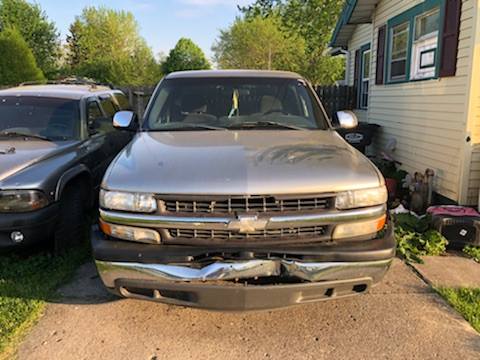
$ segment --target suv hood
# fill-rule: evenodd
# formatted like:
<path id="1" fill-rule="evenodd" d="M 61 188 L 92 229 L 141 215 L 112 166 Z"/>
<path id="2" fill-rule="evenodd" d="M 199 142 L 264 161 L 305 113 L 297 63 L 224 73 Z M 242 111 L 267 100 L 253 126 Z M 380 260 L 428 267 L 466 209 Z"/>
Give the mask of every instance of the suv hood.
<path id="1" fill-rule="evenodd" d="M 380 186 L 384 180 L 371 162 L 359 152 L 350 146 L 335 131 L 244 130 L 242 131 L 150 132 L 138 133 L 135 138 L 117 157 L 108 170 L 102 185 L 106 189 L 163 194 L 234 195 L 297 194 L 332 192 Z"/>
<path id="2" fill-rule="evenodd" d="M 4 180 L 9 177 L 26 168 L 44 159 L 52 156 L 71 144 L 71 142 L 65 142 L 60 145 L 53 142 L 32 139 L 26 140 L 20 139 L 22 140 L 0 140 L 0 181 Z"/>

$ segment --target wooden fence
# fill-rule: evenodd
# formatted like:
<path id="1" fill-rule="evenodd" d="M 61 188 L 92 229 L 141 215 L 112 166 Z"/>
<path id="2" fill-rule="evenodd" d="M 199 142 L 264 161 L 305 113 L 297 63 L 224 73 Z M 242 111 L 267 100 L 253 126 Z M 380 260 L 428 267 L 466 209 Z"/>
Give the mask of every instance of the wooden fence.
<path id="1" fill-rule="evenodd" d="M 151 86 L 145 86 L 143 87 L 126 87 L 120 88 L 128 97 L 131 105 L 141 119 L 143 117 L 145 109 L 151 96 L 152 96 L 155 87 Z"/>
<path id="2" fill-rule="evenodd" d="M 343 110 L 353 110 L 355 106 L 355 102 L 356 94 L 354 87 L 350 86 L 338 86 L 335 85 L 331 86 L 317 86 L 315 89 L 326 111 L 330 117 L 338 111 Z"/>
<path id="3" fill-rule="evenodd" d="M 332 86 L 317 86 L 315 89 L 325 108 L 325 109 L 330 117 L 336 112 L 342 110 L 350 110 L 354 109 L 355 103 L 355 92 L 353 87 L 349 86 L 338 86 L 334 85 Z M 140 117 L 144 115 L 145 108 L 154 91 L 154 87 L 144 86 L 146 87 L 132 87 L 120 88 L 129 98 L 131 104 Z"/>

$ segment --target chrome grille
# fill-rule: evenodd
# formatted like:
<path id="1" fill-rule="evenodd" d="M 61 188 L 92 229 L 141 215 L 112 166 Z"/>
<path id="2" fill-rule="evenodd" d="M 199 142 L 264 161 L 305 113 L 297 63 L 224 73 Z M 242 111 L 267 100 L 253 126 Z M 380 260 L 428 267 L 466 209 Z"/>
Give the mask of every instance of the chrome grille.
<path id="1" fill-rule="evenodd" d="M 170 236 L 174 239 L 220 241 L 228 242 L 243 241 L 254 241 L 277 240 L 290 240 L 304 238 L 316 238 L 324 236 L 327 234 L 327 226 L 312 226 L 310 227 L 284 228 L 276 229 L 269 229 L 247 233 L 240 233 L 227 230 L 212 230 L 172 229 L 168 230 Z"/>
<path id="2" fill-rule="evenodd" d="M 320 210 L 328 209 L 331 206 L 333 197 L 324 196 L 322 197 L 276 198 L 273 196 L 252 196 L 248 197 L 231 197 L 213 200 L 209 199 L 196 199 L 192 200 L 186 199 L 161 199 L 164 205 L 164 209 L 168 212 L 177 213 L 225 214 L 232 213 L 256 212 L 260 213 L 279 212 L 296 212 Z"/>

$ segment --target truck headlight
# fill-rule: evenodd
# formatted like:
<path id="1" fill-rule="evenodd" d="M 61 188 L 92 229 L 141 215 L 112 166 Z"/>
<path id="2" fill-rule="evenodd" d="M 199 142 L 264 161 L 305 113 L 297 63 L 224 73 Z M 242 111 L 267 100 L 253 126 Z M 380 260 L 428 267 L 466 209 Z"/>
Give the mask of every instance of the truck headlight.
<path id="1" fill-rule="evenodd" d="M 40 209 L 47 206 L 49 203 L 47 196 L 43 192 L 35 190 L 6 190 L 4 191 L 0 191 L 0 213 L 15 213 L 28 212 Z"/>
<path id="2" fill-rule="evenodd" d="M 135 212 L 150 213 L 157 211 L 157 204 L 156 200 L 152 194 L 136 193 L 122 192 L 116 191 L 100 190 L 100 206 L 105 209 L 106 209 Z"/>
<path id="3" fill-rule="evenodd" d="M 351 209 L 385 204 L 387 202 L 388 196 L 387 190 L 385 186 L 373 188 L 341 192 L 336 195 L 336 208 L 340 210 Z"/>

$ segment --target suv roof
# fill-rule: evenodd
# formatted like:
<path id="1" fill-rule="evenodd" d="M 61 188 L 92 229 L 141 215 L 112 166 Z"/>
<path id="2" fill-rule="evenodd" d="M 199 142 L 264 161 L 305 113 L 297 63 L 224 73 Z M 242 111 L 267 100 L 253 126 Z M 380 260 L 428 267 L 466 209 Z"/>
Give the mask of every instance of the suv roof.
<path id="1" fill-rule="evenodd" d="M 95 94 L 118 92 L 118 90 L 113 90 L 107 86 L 88 84 L 47 84 L 45 85 L 32 85 L 20 86 L 3 90 L 0 90 L 0 96 L 37 96 L 61 98 L 76 100 Z"/>
<path id="2" fill-rule="evenodd" d="M 252 70 L 200 70 L 198 71 L 187 71 L 175 72 L 171 73 L 165 77 L 166 79 L 187 78 L 199 78 L 222 77 L 256 77 L 277 78 L 300 79 L 302 78 L 302 76 L 293 72 L 281 71 Z"/>

